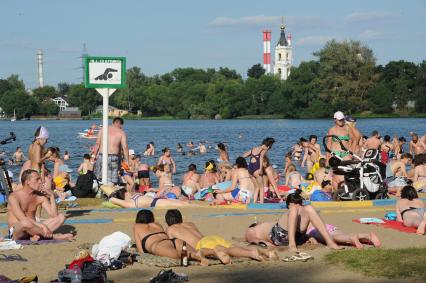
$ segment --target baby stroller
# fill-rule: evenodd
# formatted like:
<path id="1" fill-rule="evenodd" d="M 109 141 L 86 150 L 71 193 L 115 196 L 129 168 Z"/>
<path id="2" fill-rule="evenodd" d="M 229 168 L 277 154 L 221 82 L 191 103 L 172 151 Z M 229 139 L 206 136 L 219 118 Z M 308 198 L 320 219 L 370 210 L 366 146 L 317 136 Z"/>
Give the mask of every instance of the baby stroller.
<path id="1" fill-rule="evenodd" d="M 334 135 L 330 135 L 323 138 L 323 143 L 325 150 L 331 154 L 331 158 L 329 159 L 329 163 L 332 168 L 334 174 L 340 175 L 344 175 L 344 181 L 340 183 L 337 190 L 333 194 L 333 199 L 336 200 L 361 200 L 359 201 L 374 199 L 388 199 L 388 192 L 386 184 L 383 182 L 385 171 L 385 167 L 379 160 L 380 156 L 380 152 L 375 149 L 366 150 L 362 158 L 349 151 L 338 137 Z M 344 160 L 329 149 L 326 142 L 328 138 L 333 138 L 334 142 L 339 142 L 342 151 L 353 156 L 355 160 Z"/>

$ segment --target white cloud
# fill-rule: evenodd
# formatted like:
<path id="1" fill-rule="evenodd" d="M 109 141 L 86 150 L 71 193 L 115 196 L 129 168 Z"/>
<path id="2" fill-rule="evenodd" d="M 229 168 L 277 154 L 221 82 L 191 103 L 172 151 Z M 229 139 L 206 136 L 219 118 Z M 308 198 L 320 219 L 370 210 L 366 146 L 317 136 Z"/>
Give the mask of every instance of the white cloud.
<path id="1" fill-rule="evenodd" d="M 227 17 L 218 17 L 212 20 L 209 24 L 210 27 L 219 28 L 251 27 L 255 27 L 278 26 L 281 22 L 282 16 L 264 15 L 254 15 L 256 16 L 235 17 L 237 18 Z M 284 17 L 284 23 L 293 27 L 314 27 L 318 26 L 322 24 L 322 18 L 315 16 L 290 16 L 288 17 Z"/>
<path id="2" fill-rule="evenodd" d="M 298 39 L 296 42 L 297 45 L 323 45 L 328 41 L 332 40 L 334 38 L 330 36 L 308 36 Z"/>
<path id="3" fill-rule="evenodd" d="M 376 30 L 368 29 L 364 31 L 359 35 L 360 40 L 361 39 L 366 40 L 380 40 L 389 39 L 394 35 L 391 33 L 380 30 Z"/>
<path id="4" fill-rule="evenodd" d="M 397 15 L 389 12 L 379 11 L 371 11 L 369 12 L 358 12 L 350 14 L 345 17 L 345 21 L 349 23 L 374 22 L 383 21 L 390 21 L 398 19 L 400 17 Z"/>

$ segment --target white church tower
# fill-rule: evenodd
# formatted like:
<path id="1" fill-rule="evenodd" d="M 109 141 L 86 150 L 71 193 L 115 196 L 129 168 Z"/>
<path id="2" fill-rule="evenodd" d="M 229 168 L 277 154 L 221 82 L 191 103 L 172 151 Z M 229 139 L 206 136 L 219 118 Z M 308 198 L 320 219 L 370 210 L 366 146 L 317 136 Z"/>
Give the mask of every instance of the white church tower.
<path id="1" fill-rule="evenodd" d="M 286 80 L 289 76 L 292 63 L 292 55 L 291 38 L 290 34 L 288 38 L 285 33 L 285 26 L 283 21 L 281 27 L 281 33 L 280 38 L 276 46 L 275 51 L 275 55 L 274 74 L 279 76 L 281 80 Z"/>

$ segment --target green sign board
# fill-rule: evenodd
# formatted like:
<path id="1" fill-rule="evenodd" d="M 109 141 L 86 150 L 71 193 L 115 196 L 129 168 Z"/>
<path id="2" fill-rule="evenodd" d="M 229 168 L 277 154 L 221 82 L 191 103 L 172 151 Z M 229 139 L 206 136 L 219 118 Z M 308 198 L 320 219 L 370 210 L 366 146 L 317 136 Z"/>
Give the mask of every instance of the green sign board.
<path id="1" fill-rule="evenodd" d="M 85 88 L 124 88 L 126 79 L 126 57 L 97 57 L 87 56 L 85 59 Z"/>

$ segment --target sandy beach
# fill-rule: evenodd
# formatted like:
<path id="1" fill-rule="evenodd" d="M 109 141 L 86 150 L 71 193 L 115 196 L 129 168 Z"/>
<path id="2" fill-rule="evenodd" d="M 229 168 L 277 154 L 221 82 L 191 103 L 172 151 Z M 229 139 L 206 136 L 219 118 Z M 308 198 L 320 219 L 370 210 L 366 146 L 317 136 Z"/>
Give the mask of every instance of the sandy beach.
<path id="1" fill-rule="evenodd" d="M 394 280 L 383 278 L 368 278 L 360 274 L 344 270 L 342 266 L 331 266 L 325 262 L 323 258 L 330 250 L 321 245 L 316 247 L 309 245 L 301 248 L 314 256 L 314 260 L 306 262 L 296 262 L 290 263 L 279 261 L 258 263 L 254 261 L 249 261 L 227 265 L 218 265 L 206 267 L 195 266 L 174 268 L 175 272 L 183 272 L 189 275 L 190 282 L 284 282 L 404 282 L 400 279 Z M 69 210 L 67 214 L 68 219 L 103 219 L 112 220 L 112 223 L 96 224 L 81 224 L 65 225 L 62 230 L 76 229 L 78 234 L 75 242 L 44 245 L 38 245 L 26 246 L 20 250 L 1 252 L 7 255 L 18 253 L 28 262 L 2 262 L 0 266 L 0 273 L 14 279 L 33 273 L 37 274 L 42 283 L 56 278 L 57 272 L 64 268 L 65 264 L 70 263 L 82 244 L 95 244 L 104 236 L 116 231 L 121 231 L 132 237 L 132 225 L 137 211 L 118 212 L 113 210 L 91 211 L 96 207 L 84 207 L 77 209 Z M 254 213 L 259 221 L 274 220 L 287 210 L 246 210 L 222 207 L 208 208 L 198 208 L 182 209 L 184 221 L 193 221 L 205 235 L 218 234 L 235 243 L 243 244 L 241 240 L 246 227 L 254 221 Z M 373 231 L 377 233 L 382 241 L 383 248 L 417 247 L 426 245 L 426 238 L 413 234 L 408 234 L 371 225 L 354 224 L 351 220 L 362 217 L 382 217 L 388 211 L 392 211 L 394 207 L 370 207 L 366 208 L 317 208 L 326 223 L 334 224 L 348 233 L 360 231 L 366 232 Z M 136 263 L 119 271 L 108 271 L 108 278 L 117 282 L 147 282 L 162 269 Z M 154 214 L 160 224 L 165 225 L 164 218 L 165 210 L 155 209 Z M 6 214 L 0 214 L 0 222 L 6 223 Z M 288 251 L 279 251 L 281 258 L 288 256 Z M 407 279 L 406 282 L 413 282 L 413 279 Z M 6 229 L 2 229 L 2 233 L 6 233 Z"/>

